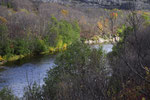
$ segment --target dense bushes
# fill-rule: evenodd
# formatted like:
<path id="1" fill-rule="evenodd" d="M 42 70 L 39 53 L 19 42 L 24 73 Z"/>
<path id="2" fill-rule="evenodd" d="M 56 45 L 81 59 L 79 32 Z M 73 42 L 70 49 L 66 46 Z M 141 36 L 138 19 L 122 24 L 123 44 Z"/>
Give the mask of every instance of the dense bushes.
<path id="1" fill-rule="evenodd" d="M 110 84 L 112 93 L 115 100 L 120 100 L 124 99 L 131 100 L 136 99 L 134 100 L 142 99 L 146 99 L 150 98 L 149 96 L 150 90 L 149 69 L 150 69 L 149 65 L 150 65 L 149 61 L 150 55 L 150 37 L 149 39 L 150 35 L 149 25 L 144 23 L 150 22 L 148 20 L 144 20 L 142 16 L 135 12 L 132 12 L 128 20 L 129 22 L 129 27 L 123 29 L 125 30 L 120 33 L 121 37 L 121 40 L 114 46 L 113 51 L 113 52 L 109 54 L 110 61 L 113 71 L 112 80 Z M 117 93 L 117 97 L 116 95 Z"/>
<path id="2" fill-rule="evenodd" d="M 28 100 L 60 100 L 58 99 L 65 100 L 104 100 L 108 99 L 108 95 L 107 91 L 109 79 L 109 71 L 107 68 L 106 61 L 107 63 L 106 57 L 101 48 L 99 50 L 93 49 L 91 49 L 88 45 L 81 43 L 83 42 L 77 41 L 79 42 L 74 43 L 69 46 L 67 50 L 59 54 L 56 58 L 55 64 L 57 64 L 52 69 L 48 71 L 47 76 L 45 79 L 45 83 L 43 87 L 41 88 L 34 84 L 32 88 L 31 86 L 31 90 L 28 89 L 24 97 L 27 98 L 31 98 Z M 33 91 L 36 90 L 38 91 Z"/>
<path id="3" fill-rule="evenodd" d="M 38 54 L 42 52 L 46 52 L 50 50 L 50 48 L 56 49 L 59 50 L 63 48 L 65 44 L 69 45 L 80 38 L 80 29 L 77 23 L 78 22 L 69 22 L 64 20 L 56 21 L 58 20 L 54 17 L 52 17 L 45 33 L 46 34 L 31 34 L 31 32 L 30 31 L 26 33 L 22 33 L 22 35 L 16 35 L 13 37 L 10 36 L 13 34 L 10 34 L 6 24 L 0 24 L 0 33 L 1 37 L 0 44 L 1 44 L 0 49 L 0 55 L 3 56 L 23 55 L 34 53 Z"/>
<path id="4" fill-rule="evenodd" d="M 70 23 L 64 20 L 62 20 L 58 21 L 55 17 L 52 17 L 46 33 L 47 33 L 46 36 L 46 43 L 47 41 L 50 45 L 51 46 L 55 47 L 62 48 L 62 47 L 64 43 L 69 44 L 70 44 L 75 41 L 79 39 L 80 35 L 79 32 L 80 34 L 80 29 L 77 23 L 78 22 L 74 22 Z"/>
<path id="5" fill-rule="evenodd" d="M 0 93 L 0 100 L 20 100 L 16 98 L 18 97 L 15 97 L 10 89 L 6 88 L 5 88 L 1 90 Z"/>

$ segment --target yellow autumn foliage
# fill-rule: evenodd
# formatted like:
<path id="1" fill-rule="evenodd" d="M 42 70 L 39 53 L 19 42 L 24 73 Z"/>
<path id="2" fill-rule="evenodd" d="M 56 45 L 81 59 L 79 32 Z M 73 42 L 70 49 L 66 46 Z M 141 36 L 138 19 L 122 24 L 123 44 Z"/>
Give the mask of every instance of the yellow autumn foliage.
<path id="1" fill-rule="evenodd" d="M 30 12 L 26 9 L 20 9 L 20 11 L 25 13 L 28 14 Z"/>
<path id="2" fill-rule="evenodd" d="M 148 12 L 143 12 L 144 15 L 150 16 L 150 13 Z"/>
<path id="3" fill-rule="evenodd" d="M 84 16 L 81 16 L 80 21 L 79 19 L 79 23 L 83 24 L 87 24 L 87 22 Z"/>
<path id="4" fill-rule="evenodd" d="M 25 55 L 13 55 L 13 56 L 7 59 L 7 61 L 16 61 L 17 60 L 25 57 Z"/>
<path id="5" fill-rule="evenodd" d="M 99 22 L 101 21 L 97 22 L 98 27 L 102 32 L 103 30 L 103 26 L 101 22 Z"/>
<path id="6" fill-rule="evenodd" d="M 68 11 L 64 9 L 62 11 L 61 9 L 61 14 L 65 16 L 69 15 L 68 14 Z"/>
<path id="7" fill-rule="evenodd" d="M 104 21 L 104 27 L 108 27 L 109 21 L 110 20 L 106 18 Z"/>
<path id="8" fill-rule="evenodd" d="M 0 62 L 4 60 L 1 55 L 0 58 Z"/>
<path id="9" fill-rule="evenodd" d="M 52 54 L 53 53 L 55 52 L 55 48 L 51 47 L 50 46 L 49 50 Z"/>
<path id="10" fill-rule="evenodd" d="M 67 49 L 67 45 L 66 42 L 63 46 L 63 50 L 66 50 Z"/>
<path id="11" fill-rule="evenodd" d="M 0 17 L 0 22 L 4 23 L 3 24 L 7 23 L 7 22 L 6 18 L 5 18 L 1 16 Z"/>
<path id="12" fill-rule="evenodd" d="M 145 67 L 146 73 L 148 75 L 149 75 L 149 71 L 150 71 L 148 67 Z"/>

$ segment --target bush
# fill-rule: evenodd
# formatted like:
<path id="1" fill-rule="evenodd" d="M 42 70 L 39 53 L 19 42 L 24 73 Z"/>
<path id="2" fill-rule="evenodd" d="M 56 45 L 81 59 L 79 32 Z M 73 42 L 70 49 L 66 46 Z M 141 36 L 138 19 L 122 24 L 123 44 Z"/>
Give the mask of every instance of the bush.
<path id="1" fill-rule="evenodd" d="M 64 20 L 62 20 L 58 21 L 54 16 L 53 18 L 52 16 L 51 21 L 47 29 L 47 35 L 45 37 L 46 41 L 49 45 L 57 48 L 58 45 L 58 48 L 63 46 L 64 43 L 69 44 L 70 44 L 75 41 L 79 39 L 80 37 L 80 29 L 77 23 L 75 22 L 73 22 L 71 23 Z"/>
<path id="2" fill-rule="evenodd" d="M 150 92 L 149 84 L 150 84 L 149 76 L 149 72 L 150 67 L 147 65 L 150 65 L 149 61 L 150 57 L 150 50 L 149 52 L 150 41 L 149 36 L 150 38 L 150 26 L 146 26 L 142 24 L 143 26 L 137 28 L 138 24 L 133 24 L 132 29 L 131 27 L 125 28 L 125 30 L 121 32 L 122 37 L 121 41 L 116 44 L 117 45 L 113 47 L 113 51 L 110 55 L 110 61 L 111 67 L 113 71 L 112 77 L 110 83 L 112 97 L 116 98 L 114 100 L 130 99 L 130 100 L 143 98 L 147 99 L 150 98 L 149 94 Z M 137 23 L 133 21 L 133 19 L 132 18 L 133 23 Z M 139 17 L 134 17 L 137 18 Z M 116 95 L 117 93 L 117 97 Z"/>
<path id="3" fill-rule="evenodd" d="M 27 40 L 23 39 L 19 39 L 15 41 L 14 46 L 14 54 L 18 55 L 22 55 L 30 53 L 29 46 L 29 44 Z"/>
<path id="4" fill-rule="evenodd" d="M 35 83 L 33 85 L 26 87 L 24 93 L 25 91 L 23 98 L 26 100 L 44 100 L 42 98 L 42 94 L 41 87 Z"/>
<path id="5" fill-rule="evenodd" d="M 0 92 L 0 100 L 20 100 L 18 99 L 13 95 L 11 90 L 7 88 L 3 88 Z"/>
<path id="6" fill-rule="evenodd" d="M 6 42 L 8 39 L 7 40 L 8 36 L 8 29 L 6 25 L 5 24 L 1 24 L 1 21 L 0 24 L 0 44 L 2 44 L 6 43 Z"/>
<path id="7" fill-rule="evenodd" d="M 40 54 L 42 52 L 44 52 L 48 50 L 48 46 L 46 45 L 45 41 L 39 38 L 36 38 L 34 41 L 33 46 L 34 44 L 34 48 L 33 53 Z"/>
<path id="8" fill-rule="evenodd" d="M 43 87 L 43 96 L 46 100 L 50 99 L 55 100 L 81 100 L 81 98 L 85 98 L 82 100 L 99 100 L 103 99 L 103 100 L 107 98 L 107 94 L 106 91 L 108 90 L 105 90 L 107 86 L 107 81 L 108 74 L 106 70 L 105 71 L 106 65 L 106 61 L 105 56 L 102 51 L 102 49 L 98 50 L 91 50 L 90 47 L 80 42 L 78 42 L 70 45 L 67 50 L 57 56 L 55 62 L 56 66 L 48 72 L 48 75 L 46 79 L 45 77 L 45 84 Z"/>
<path id="9" fill-rule="evenodd" d="M 0 46 L 0 55 L 9 57 L 13 55 L 11 54 L 14 54 L 14 50 L 13 45 L 10 41 L 9 39 L 8 41 L 7 41 Z"/>

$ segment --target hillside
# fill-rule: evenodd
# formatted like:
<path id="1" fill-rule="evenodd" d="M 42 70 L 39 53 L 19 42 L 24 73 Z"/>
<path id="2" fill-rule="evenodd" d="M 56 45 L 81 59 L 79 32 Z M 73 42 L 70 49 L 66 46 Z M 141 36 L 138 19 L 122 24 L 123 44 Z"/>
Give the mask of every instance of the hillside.
<path id="1" fill-rule="evenodd" d="M 36 3 L 39 2 L 37 3 L 46 2 L 53 2 L 63 4 L 68 4 L 72 6 L 80 6 L 85 7 L 100 8 L 105 8 L 112 9 L 116 8 L 121 9 L 132 9 L 130 8 L 135 9 L 150 9 L 150 0 L 29 0 Z M 8 2 L 11 1 L 11 0 L 0 0 L 0 5 Z M 15 0 L 12 0 L 13 1 Z"/>
<path id="2" fill-rule="evenodd" d="M 93 7 L 100 8 L 98 7 L 103 8 L 107 8 L 112 9 L 112 8 L 127 9 L 132 9 L 130 8 L 135 9 L 150 9 L 150 0 L 32 0 L 35 1 L 52 2 L 55 2 L 64 4 L 65 3 L 77 6 L 80 5 L 86 7 Z"/>

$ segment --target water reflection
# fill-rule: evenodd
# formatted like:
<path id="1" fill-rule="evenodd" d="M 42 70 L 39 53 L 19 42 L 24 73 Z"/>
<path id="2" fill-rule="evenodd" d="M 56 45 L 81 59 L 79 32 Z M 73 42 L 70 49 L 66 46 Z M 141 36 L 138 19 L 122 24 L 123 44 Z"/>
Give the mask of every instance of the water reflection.
<path id="1" fill-rule="evenodd" d="M 17 65 L 14 65 L 14 63 L 11 67 L 9 63 L 9 65 L 7 70 L 1 72 L 0 75 L 0 88 L 7 86 L 13 90 L 13 93 L 19 97 L 21 97 L 23 95 L 23 91 L 24 87 L 28 85 L 28 84 L 32 84 L 34 81 L 41 85 L 44 83 L 43 80 L 43 79 L 46 75 L 47 70 L 49 70 L 54 64 L 54 58 L 53 58 L 49 56 L 46 56 L 42 58 L 37 58 L 39 57 L 32 59 L 30 59 L 31 62 L 26 63 L 22 65 L 19 64 L 21 63 L 15 62 Z"/>

